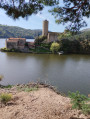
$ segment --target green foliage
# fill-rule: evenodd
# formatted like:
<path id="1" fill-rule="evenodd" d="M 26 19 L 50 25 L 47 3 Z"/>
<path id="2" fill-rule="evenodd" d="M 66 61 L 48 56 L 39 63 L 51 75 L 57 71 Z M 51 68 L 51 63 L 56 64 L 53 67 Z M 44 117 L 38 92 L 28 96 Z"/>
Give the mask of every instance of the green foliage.
<path id="1" fill-rule="evenodd" d="M 86 22 L 84 21 L 83 17 L 85 17 L 89 18 L 90 16 L 90 10 L 89 6 L 90 6 L 89 0 L 63 0 L 63 7 L 62 4 L 60 4 L 57 6 L 52 9 L 54 10 L 49 11 L 53 14 L 51 15 L 54 15 L 56 19 L 56 23 L 61 24 L 59 23 L 65 24 L 69 24 L 68 27 L 65 28 L 70 29 L 68 30 L 72 31 L 76 32 L 80 30 L 80 28 L 86 26 Z"/>
<path id="2" fill-rule="evenodd" d="M 36 91 L 39 89 L 36 87 L 30 88 L 26 87 L 24 90 L 25 92 Z"/>
<path id="3" fill-rule="evenodd" d="M 19 50 L 17 49 L 11 48 L 13 49 L 1 48 L 0 50 L 3 52 L 19 52 Z"/>
<path id="4" fill-rule="evenodd" d="M 1 102 L 5 104 L 11 100 L 12 99 L 12 95 L 7 93 L 2 93 L 0 96 L 0 98 Z"/>
<path id="5" fill-rule="evenodd" d="M 4 9 L 9 16 L 15 19 L 18 19 L 20 17 L 25 18 L 25 17 L 27 18 L 33 14 L 37 14 L 39 11 L 43 10 L 44 6 L 56 6 L 52 8 L 54 9 L 50 11 L 52 12 L 51 13 L 55 16 L 56 20 L 56 23 L 60 23 L 65 24 L 66 22 L 66 24 L 70 23 L 68 27 L 66 28 L 70 30 L 70 31 L 74 31 L 76 32 L 80 30 L 80 28 L 86 26 L 86 22 L 84 21 L 83 17 L 85 17 L 89 18 L 90 16 L 90 10 L 89 6 L 90 6 L 89 0 L 63 0 L 63 7 L 61 3 L 60 5 L 59 2 L 61 0 L 27 0 L 29 1 L 25 0 L 1 0 L 0 4 L 0 8 Z"/>
<path id="6" fill-rule="evenodd" d="M 83 104 L 82 106 L 82 110 L 84 114 L 90 114 L 90 103 L 88 104 Z"/>
<path id="7" fill-rule="evenodd" d="M 36 87 L 30 87 L 26 86 L 24 87 L 20 88 L 22 87 L 18 87 L 18 90 L 21 91 L 29 92 L 33 91 L 37 91 L 38 89 L 37 85 Z"/>
<path id="8" fill-rule="evenodd" d="M 39 46 L 38 46 L 34 49 L 30 49 L 31 52 L 32 50 L 32 52 L 41 54 L 42 53 L 50 53 L 50 50 L 46 48 Z"/>
<path id="9" fill-rule="evenodd" d="M 0 75 L 0 81 L 5 77 L 2 75 Z"/>
<path id="10" fill-rule="evenodd" d="M 8 86 L 3 86 L 3 88 L 12 88 L 14 86 L 10 85 L 6 85 Z"/>
<path id="11" fill-rule="evenodd" d="M 51 44 L 50 50 L 54 53 L 58 52 L 59 48 L 60 50 L 60 45 L 58 43 L 54 42 Z"/>
<path id="12" fill-rule="evenodd" d="M 40 37 L 36 37 L 35 40 L 35 45 L 39 45 L 45 40 L 46 40 L 47 37 L 45 36 L 38 36 Z"/>
<path id="13" fill-rule="evenodd" d="M 64 39 L 66 39 L 67 37 L 67 39 L 72 36 L 72 32 L 68 31 L 64 31 L 64 32 L 60 34 L 58 38 L 59 40 Z"/>
<path id="14" fill-rule="evenodd" d="M 86 114 L 90 113 L 90 101 L 89 103 L 90 99 L 90 98 L 89 98 L 84 95 L 80 94 L 81 93 L 77 91 L 76 93 L 73 92 L 69 92 L 69 96 L 71 99 L 71 103 L 73 104 L 72 107 L 73 108 L 79 109 L 83 111 L 83 113 L 88 113 Z"/>
<path id="15" fill-rule="evenodd" d="M 34 30 L 26 29 L 18 27 L 13 26 L 1 25 L 0 26 L 0 38 L 4 38 L 15 37 L 15 38 L 20 37 L 29 39 L 33 39 L 39 35 L 43 34 L 42 33 L 42 31 L 40 30 Z"/>
<path id="16" fill-rule="evenodd" d="M 44 6 L 52 6 L 57 4 L 58 2 L 58 0 L 9 0 L 11 1 L 7 0 L 2 0 L 0 3 L 0 8 L 3 8 L 9 16 L 15 19 L 19 18 L 20 17 L 24 18 L 24 17 L 28 18 L 27 17 L 33 14 L 37 14 L 37 12 L 43 10 Z"/>
<path id="17" fill-rule="evenodd" d="M 59 37 L 59 42 L 61 47 L 60 50 L 64 51 L 66 53 L 77 53 L 90 54 L 90 29 L 85 29 L 87 30 L 82 31 L 79 33 L 74 35 L 68 36 L 67 37 L 67 32 L 62 33 Z"/>
<path id="18" fill-rule="evenodd" d="M 41 45 L 40 46 L 45 48 L 50 49 L 51 43 L 41 43 Z"/>

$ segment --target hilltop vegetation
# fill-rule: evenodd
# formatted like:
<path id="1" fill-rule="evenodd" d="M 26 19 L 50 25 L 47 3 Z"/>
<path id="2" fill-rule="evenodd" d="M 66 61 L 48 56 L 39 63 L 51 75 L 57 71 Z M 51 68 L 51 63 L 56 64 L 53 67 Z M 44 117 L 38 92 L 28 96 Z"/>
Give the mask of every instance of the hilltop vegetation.
<path id="1" fill-rule="evenodd" d="M 62 33 L 59 37 L 59 41 L 57 42 L 59 42 L 61 47 L 60 46 L 60 50 L 62 50 L 66 53 L 79 53 L 90 54 L 90 29 L 86 29 L 82 31 L 75 35 L 70 34 L 70 32 L 66 32 Z"/>
<path id="2" fill-rule="evenodd" d="M 14 26 L 0 25 L 0 38 L 4 38 L 15 37 L 20 37 L 30 39 L 36 38 L 35 37 L 42 34 L 42 31 L 40 30 L 34 30 L 26 29 L 15 26 Z"/>

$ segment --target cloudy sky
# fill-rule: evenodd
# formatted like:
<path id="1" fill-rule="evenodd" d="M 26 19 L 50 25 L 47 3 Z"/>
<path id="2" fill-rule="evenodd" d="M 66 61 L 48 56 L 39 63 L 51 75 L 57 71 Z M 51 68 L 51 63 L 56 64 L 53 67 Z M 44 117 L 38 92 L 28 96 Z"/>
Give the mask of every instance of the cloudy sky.
<path id="1" fill-rule="evenodd" d="M 1 9 L 0 10 L 0 24 L 12 26 L 17 26 L 28 29 L 42 29 L 42 24 L 43 20 L 47 19 L 49 22 L 49 31 L 58 32 L 63 32 L 65 30 L 65 26 L 61 25 L 62 24 L 59 25 L 55 23 L 55 19 L 54 16 L 53 16 L 47 11 L 51 8 L 48 7 L 46 8 L 41 12 L 35 15 L 30 16 L 28 19 L 28 20 L 20 18 L 18 20 L 14 20 L 6 15 L 5 13 L 6 12 Z M 83 29 L 88 28 L 90 28 L 90 19 L 86 19 L 85 17 L 85 19 L 87 22 L 88 26 L 83 28 Z"/>

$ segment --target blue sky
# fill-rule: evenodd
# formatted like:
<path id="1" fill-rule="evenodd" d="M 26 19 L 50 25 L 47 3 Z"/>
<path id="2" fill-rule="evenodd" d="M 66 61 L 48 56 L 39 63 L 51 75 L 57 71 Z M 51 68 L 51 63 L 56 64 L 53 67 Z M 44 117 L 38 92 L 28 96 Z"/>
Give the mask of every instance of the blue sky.
<path id="1" fill-rule="evenodd" d="M 38 14 L 30 16 L 28 19 L 28 20 L 22 18 L 16 19 L 18 20 L 14 20 L 6 15 L 4 10 L 0 9 L 0 24 L 12 26 L 17 26 L 28 29 L 42 29 L 42 24 L 43 20 L 47 19 L 49 22 L 49 31 L 58 32 L 63 32 L 65 30 L 65 26 L 61 25 L 62 24 L 59 25 L 55 23 L 55 19 L 54 16 L 53 16 L 48 12 L 48 8 L 49 9 L 51 8 L 47 7 L 40 13 L 40 11 Z M 90 28 L 90 19 L 85 18 L 86 22 L 87 22 L 88 26 L 83 28 L 83 29 L 88 28 Z"/>

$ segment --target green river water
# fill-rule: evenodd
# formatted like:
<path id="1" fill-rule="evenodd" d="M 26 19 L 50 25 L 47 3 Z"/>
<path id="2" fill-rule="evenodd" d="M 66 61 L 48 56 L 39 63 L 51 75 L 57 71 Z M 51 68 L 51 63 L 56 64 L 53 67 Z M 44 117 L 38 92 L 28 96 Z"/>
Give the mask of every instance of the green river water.
<path id="1" fill-rule="evenodd" d="M 13 84 L 22 84 L 30 82 L 35 82 L 39 81 L 48 83 L 58 88 L 58 90 L 62 92 L 67 94 L 69 90 L 70 91 L 77 91 L 77 90 L 84 94 L 90 94 L 90 55 L 63 55 L 45 54 L 38 54 L 20 53 L 16 53 L 10 52 L 4 53 L 6 52 L 0 52 L 0 74 L 5 76 L 4 77 L 4 78 L 0 83 L 4 85 Z M 0 39 L 0 48 L 3 47 L 5 47 L 5 39 Z"/>

